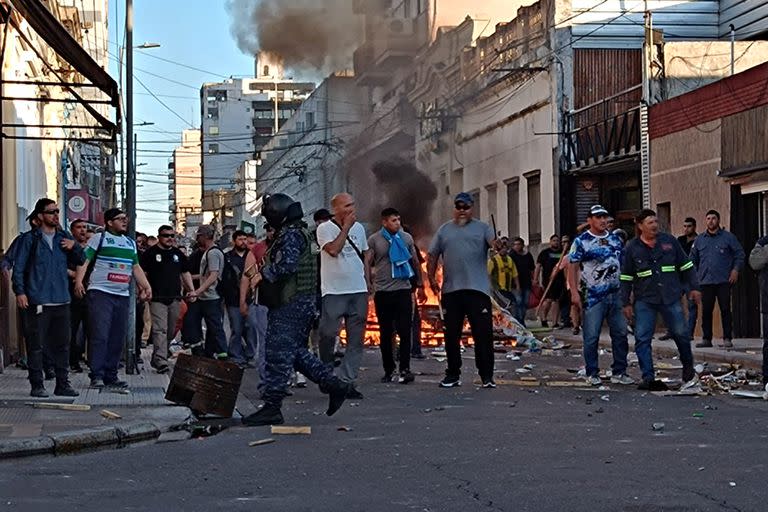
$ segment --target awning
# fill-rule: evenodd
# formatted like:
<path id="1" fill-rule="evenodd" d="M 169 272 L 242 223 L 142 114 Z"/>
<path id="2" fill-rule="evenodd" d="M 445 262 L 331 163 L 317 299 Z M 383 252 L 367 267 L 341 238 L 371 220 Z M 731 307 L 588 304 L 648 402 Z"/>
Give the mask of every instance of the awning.
<path id="1" fill-rule="evenodd" d="M 71 64 L 74 69 L 109 97 L 110 105 L 118 109 L 117 115 L 119 119 L 119 88 L 116 82 L 90 55 L 61 24 L 40 0 L 7 0 L 37 33 L 62 59 Z M 113 137 L 116 131 L 116 125 L 104 117 L 85 99 L 72 89 L 73 85 L 61 84 L 61 86 L 68 90 L 86 109 L 102 127 L 110 131 Z M 24 34 L 19 31 L 21 37 L 25 39 Z"/>

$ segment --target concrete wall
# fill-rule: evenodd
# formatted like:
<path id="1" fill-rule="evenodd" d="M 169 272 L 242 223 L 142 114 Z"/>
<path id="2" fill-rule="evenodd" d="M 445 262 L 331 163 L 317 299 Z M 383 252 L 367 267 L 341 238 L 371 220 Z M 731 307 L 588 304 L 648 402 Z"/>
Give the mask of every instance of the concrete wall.
<path id="1" fill-rule="evenodd" d="M 174 179 L 175 189 L 174 210 L 176 214 L 176 227 L 181 233 L 183 229 L 187 214 L 193 212 L 199 212 L 201 208 L 202 182 L 200 162 L 201 162 L 200 130 L 183 130 L 182 135 L 182 145 L 174 149 Z"/>

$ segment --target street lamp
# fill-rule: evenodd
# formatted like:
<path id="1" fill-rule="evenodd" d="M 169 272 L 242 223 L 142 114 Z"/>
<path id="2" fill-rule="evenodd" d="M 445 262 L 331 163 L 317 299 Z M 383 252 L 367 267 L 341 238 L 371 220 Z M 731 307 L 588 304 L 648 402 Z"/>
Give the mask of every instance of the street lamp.
<path id="1" fill-rule="evenodd" d="M 157 48 L 161 46 L 160 43 L 152 42 L 144 42 L 144 43 L 140 45 L 135 47 L 137 49 L 146 49 Z"/>

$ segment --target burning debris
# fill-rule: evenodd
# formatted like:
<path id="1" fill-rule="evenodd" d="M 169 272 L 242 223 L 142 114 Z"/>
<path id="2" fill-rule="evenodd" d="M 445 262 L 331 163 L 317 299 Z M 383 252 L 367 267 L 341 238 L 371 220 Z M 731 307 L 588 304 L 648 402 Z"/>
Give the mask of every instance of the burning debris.
<path id="1" fill-rule="evenodd" d="M 350 68 L 353 51 L 362 41 L 363 29 L 362 17 L 354 14 L 349 0 L 240 0 L 228 0 L 227 7 L 232 17 L 231 31 L 240 49 L 247 54 L 255 55 L 262 51 L 281 56 L 287 68 L 302 71 L 320 71 L 326 74 L 336 71 Z"/>

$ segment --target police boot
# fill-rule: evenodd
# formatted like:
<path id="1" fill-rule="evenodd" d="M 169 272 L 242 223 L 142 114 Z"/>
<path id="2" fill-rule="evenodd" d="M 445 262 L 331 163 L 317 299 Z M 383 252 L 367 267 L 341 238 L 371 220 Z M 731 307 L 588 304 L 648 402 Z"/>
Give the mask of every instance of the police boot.
<path id="1" fill-rule="evenodd" d="M 350 388 L 350 384 L 343 381 L 337 378 L 328 387 L 327 391 L 329 395 L 329 404 L 326 413 L 327 416 L 331 416 L 340 409 L 347 396 L 347 394 Z"/>
<path id="2" fill-rule="evenodd" d="M 242 419 L 242 423 L 247 426 L 279 425 L 284 423 L 284 419 L 280 407 L 275 405 L 265 404 L 258 411 Z"/>

